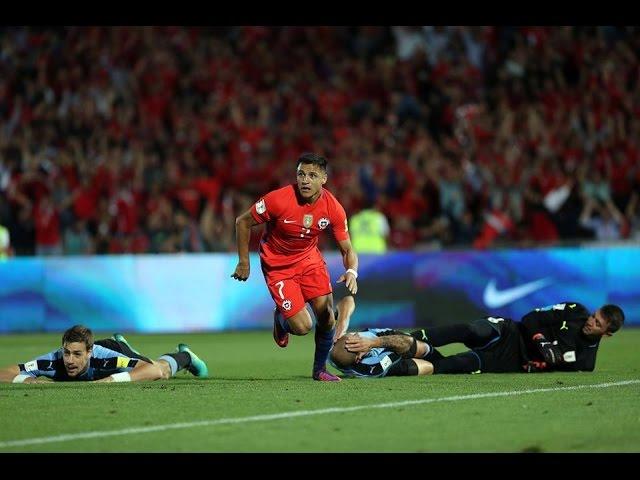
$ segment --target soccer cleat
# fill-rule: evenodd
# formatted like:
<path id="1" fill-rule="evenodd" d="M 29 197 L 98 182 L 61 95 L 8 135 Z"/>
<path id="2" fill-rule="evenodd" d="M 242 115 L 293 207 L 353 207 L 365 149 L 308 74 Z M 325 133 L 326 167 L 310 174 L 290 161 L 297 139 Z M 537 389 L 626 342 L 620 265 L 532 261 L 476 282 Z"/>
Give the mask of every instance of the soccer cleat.
<path id="1" fill-rule="evenodd" d="M 337 382 L 341 381 L 341 378 L 337 376 L 330 373 L 324 369 L 320 370 L 318 370 L 314 372 L 313 373 L 313 379 L 318 381 L 331 382 Z"/>
<path id="2" fill-rule="evenodd" d="M 115 333 L 112 335 L 112 339 L 121 343 L 124 343 L 130 350 L 139 355 L 143 355 L 141 353 L 132 347 L 121 333 Z"/>
<path id="3" fill-rule="evenodd" d="M 273 337 L 276 343 L 279 347 L 283 348 L 287 347 L 289 339 L 289 333 L 283 330 L 277 318 L 278 310 L 276 306 L 273 315 Z"/>
<path id="4" fill-rule="evenodd" d="M 187 369 L 190 373 L 197 377 L 204 378 L 208 377 L 208 369 L 206 363 L 199 358 L 193 351 L 191 351 L 187 344 L 181 343 L 178 346 L 178 351 L 188 353 L 191 359 L 191 362 Z"/>

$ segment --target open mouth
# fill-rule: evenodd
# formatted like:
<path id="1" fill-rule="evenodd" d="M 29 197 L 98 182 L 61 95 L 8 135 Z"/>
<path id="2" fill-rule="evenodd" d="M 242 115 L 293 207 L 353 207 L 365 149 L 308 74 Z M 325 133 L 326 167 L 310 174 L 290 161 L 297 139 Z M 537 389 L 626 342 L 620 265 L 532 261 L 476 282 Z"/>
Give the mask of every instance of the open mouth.
<path id="1" fill-rule="evenodd" d="M 311 190 L 310 187 L 301 187 L 301 191 L 304 192 L 309 192 Z"/>

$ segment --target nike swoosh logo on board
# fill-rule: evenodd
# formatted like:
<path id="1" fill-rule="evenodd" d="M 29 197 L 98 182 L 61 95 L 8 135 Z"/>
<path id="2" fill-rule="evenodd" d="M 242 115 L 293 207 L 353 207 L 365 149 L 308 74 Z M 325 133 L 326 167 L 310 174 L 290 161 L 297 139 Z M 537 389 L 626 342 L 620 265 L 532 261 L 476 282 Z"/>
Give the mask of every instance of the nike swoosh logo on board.
<path id="1" fill-rule="evenodd" d="M 498 308 L 513 302 L 534 292 L 543 288 L 553 282 L 550 279 L 546 278 L 503 290 L 496 290 L 496 280 L 492 278 L 483 291 L 483 300 L 486 306 L 490 308 Z"/>

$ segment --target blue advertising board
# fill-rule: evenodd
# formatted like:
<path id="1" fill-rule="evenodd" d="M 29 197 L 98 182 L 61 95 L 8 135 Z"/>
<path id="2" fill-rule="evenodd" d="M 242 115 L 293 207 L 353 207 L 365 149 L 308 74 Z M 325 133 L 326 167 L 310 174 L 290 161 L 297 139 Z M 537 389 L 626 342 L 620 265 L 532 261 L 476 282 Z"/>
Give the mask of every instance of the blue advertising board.
<path id="1" fill-rule="evenodd" d="M 39 258 L 13 258 L 0 263 L 0 333 L 43 331 L 59 332 L 79 322 L 97 331 L 156 332 L 215 331 L 271 328 L 273 303 L 265 286 L 257 255 L 251 254 L 252 274 L 246 283 L 229 278 L 236 265 L 236 254 L 193 254 L 189 255 L 134 255 Z M 382 255 L 360 255 L 358 305 L 350 328 L 381 327 L 408 328 L 468 321 L 487 313 L 518 320 L 531 309 L 564 301 L 579 301 L 593 310 L 606 303 L 616 303 L 624 309 L 628 325 L 640 325 L 640 248 L 629 247 L 603 248 L 568 248 L 490 251 L 399 252 Z M 344 270 L 341 257 L 336 251 L 325 254 L 337 299 L 346 293 L 345 288 L 335 282 Z"/>

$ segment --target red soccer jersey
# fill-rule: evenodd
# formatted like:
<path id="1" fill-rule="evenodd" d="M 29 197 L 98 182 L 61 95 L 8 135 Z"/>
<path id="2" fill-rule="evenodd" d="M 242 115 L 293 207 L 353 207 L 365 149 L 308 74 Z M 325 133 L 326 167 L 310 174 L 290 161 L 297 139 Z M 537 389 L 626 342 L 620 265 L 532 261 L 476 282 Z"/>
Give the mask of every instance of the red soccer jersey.
<path id="1" fill-rule="evenodd" d="M 267 267 L 280 267 L 294 265 L 310 256 L 322 261 L 321 253 L 317 247 L 319 234 L 330 226 L 337 241 L 341 241 L 349 239 L 346 214 L 344 209 L 335 197 L 327 190 L 323 188 L 319 197 L 314 204 L 300 203 L 296 197 L 296 186 L 292 184 L 268 193 L 252 206 L 251 211 L 252 215 L 257 222 L 267 224 L 260 243 L 260 254 L 263 264 Z"/>

